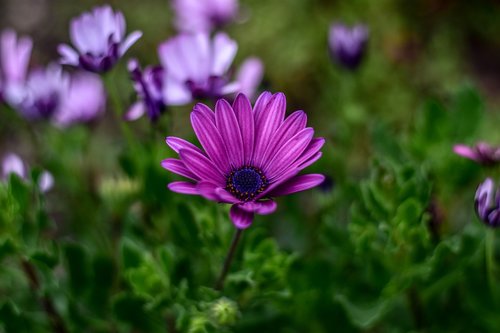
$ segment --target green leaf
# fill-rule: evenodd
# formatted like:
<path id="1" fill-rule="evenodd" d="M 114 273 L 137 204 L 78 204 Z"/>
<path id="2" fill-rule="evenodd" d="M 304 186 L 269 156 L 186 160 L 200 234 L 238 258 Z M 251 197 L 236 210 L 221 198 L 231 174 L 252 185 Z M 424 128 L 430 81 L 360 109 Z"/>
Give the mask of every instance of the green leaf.
<path id="1" fill-rule="evenodd" d="M 350 319 L 353 324 L 362 329 L 368 329 L 378 322 L 387 313 L 391 306 L 391 300 L 379 300 L 370 304 L 365 304 L 361 305 L 355 304 L 348 299 L 345 295 L 339 294 L 334 297 L 335 301 L 336 301 L 342 305 Z"/>
<path id="2" fill-rule="evenodd" d="M 83 247 L 79 245 L 75 244 L 68 244 L 64 246 L 64 254 L 65 256 L 67 269 L 69 274 L 69 279 L 70 286 L 73 292 L 78 295 L 84 292 L 88 288 L 89 284 L 89 272 L 88 261 L 87 256 Z"/>

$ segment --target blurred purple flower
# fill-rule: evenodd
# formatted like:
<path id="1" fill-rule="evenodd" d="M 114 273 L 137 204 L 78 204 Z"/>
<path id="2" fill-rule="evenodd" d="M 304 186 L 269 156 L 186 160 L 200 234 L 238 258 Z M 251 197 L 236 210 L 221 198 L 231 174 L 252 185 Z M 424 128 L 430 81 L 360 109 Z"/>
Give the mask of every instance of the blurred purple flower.
<path id="1" fill-rule="evenodd" d="M 208 32 L 216 28 L 218 28 L 234 20 L 238 13 L 238 9 L 239 5 L 237 0 L 172 0 L 172 6 L 176 15 L 175 24 L 180 31 L 195 32 L 203 31 Z"/>
<path id="2" fill-rule="evenodd" d="M 104 112 L 106 104 L 106 95 L 104 86 L 99 76 L 90 73 L 80 72 L 72 75 L 67 89 L 62 97 L 61 105 L 58 110 L 53 119 L 54 123 L 59 126 L 65 127 L 80 123 L 88 123 L 96 118 Z"/>
<path id="3" fill-rule="evenodd" d="M 168 170 L 189 179 L 191 181 L 178 181 L 168 184 L 169 189 L 175 192 L 202 196 L 210 200 L 231 204 L 230 217 L 236 228 L 243 229 L 250 226 L 255 214 L 270 214 L 276 210 L 278 204 L 271 198 L 310 189 L 322 183 L 325 176 L 318 174 L 297 175 L 300 171 L 313 163 L 321 157 L 320 150 L 325 140 L 321 138 L 314 138 L 314 129 L 306 127 L 307 117 L 303 111 L 296 111 L 285 119 L 286 101 L 284 94 L 264 92 L 258 99 L 253 109 L 247 97 L 241 93 L 237 96 L 232 106 L 224 99 L 217 101 L 214 112 L 205 105 L 200 103 L 195 106 L 191 114 L 192 126 L 203 150 L 180 138 L 167 136 L 166 143 L 179 155 L 180 159 L 169 158 L 162 161 L 162 166 Z"/>
<path id="4" fill-rule="evenodd" d="M 138 119 L 145 113 L 147 114 L 151 121 L 155 121 L 160 117 L 161 113 L 165 111 L 166 107 L 163 97 L 163 91 L 164 71 L 161 66 L 147 66 L 143 71 L 141 68 L 138 61 L 135 59 L 131 59 L 128 64 L 128 69 L 134 83 L 134 87 L 139 99 L 138 101 L 133 104 L 125 115 L 125 119 L 130 121 Z"/>
<path id="5" fill-rule="evenodd" d="M 245 60 L 240 67 L 236 75 L 236 80 L 239 84 L 238 92 L 242 93 L 247 96 L 250 100 L 254 100 L 255 95 L 256 91 L 262 80 L 264 71 L 264 67 L 261 60 L 254 57 L 252 57 Z"/>
<path id="6" fill-rule="evenodd" d="M 478 215 L 481 220 L 488 225 L 494 227 L 500 226 L 500 193 L 499 189 L 495 189 L 495 184 L 491 178 L 487 178 L 484 182 L 480 184 L 476 192 L 475 199 L 475 208 Z"/>
<path id="7" fill-rule="evenodd" d="M 1 162 L 2 180 L 6 182 L 11 174 L 16 174 L 20 178 L 28 182 L 28 173 L 27 168 L 24 162 L 18 155 L 13 153 L 8 153 Z M 54 184 L 54 180 L 52 174 L 49 172 L 44 170 L 40 174 L 37 185 L 41 192 L 44 193 L 48 191 L 52 188 Z"/>
<path id="8" fill-rule="evenodd" d="M 331 25 L 329 33 L 329 47 L 331 55 L 335 61 L 344 67 L 350 70 L 355 70 L 360 64 L 365 53 L 369 34 L 367 27 L 363 25 L 358 24 L 352 27 L 349 27 L 341 23 L 335 23 Z"/>
<path id="9" fill-rule="evenodd" d="M 105 104 L 105 96 L 104 87 L 99 77 L 94 74 L 82 72 L 76 73 L 71 76 L 63 71 L 59 65 L 51 64 L 46 68 L 33 70 L 29 75 L 24 90 L 24 97 L 17 107 L 20 113 L 26 118 L 30 120 L 36 120 L 45 119 L 53 121 L 55 124 L 63 127 L 78 123 L 87 122 L 92 120 L 98 116 L 104 110 Z"/>
<path id="10" fill-rule="evenodd" d="M 71 21 L 70 26 L 70 37 L 75 49 L 66 44 L 60 44 L 58 50 L 61 56 L 61 64 L 65 64 L 74 66 L 78 66 L 86 70 L 99 73 L 109 71 L 125 53 L 143 34 L 139 31 L 135 31 L 125 37 L 126 26 L 124 16 L 120 11 L 114 12 L 109 5 L 99 7 L 95 7 L 91 12 L 86 12 Z"/>
<path id="11" fill-rule="evenodd" d="M 19 178 L 24 179 L 27 173 L 25 164 L 19 156 L 13 153 L 8 153 L 4 158 L 2 162 L 2 179 L 6 181 L 11 174 L 16 174 Z"/>
<path id="12" fill-rule="evenodd" d="M 182 34 L 168 40 L 160 45 L 158 50 L 161 64 L 165 70 L 164 99 L 166 105 L 182 105 L 190 102 L 194 99 L 210 98 L 215 99 L 236 92 L 238 86 L 237 82 L 228 83 L 228 71 L 236 54 L 237 44 L 224 33 L 217 33 L 211 41 L 209 33 L 198 33 L 196 34 Z"/>
<path id="13" fill-rule="evenodd" d="M 458 144 L 453 147 L 453 151 L 457 154 L 463 157 L 467 158 L 476 162 L 483 165 L 492 165 L 496 164 L 500 162 L 500 147 L 495 147 L 491 146 L 487 143 L 483 142 L 478 142 L 476 145 L 471 147 L 463 144 Z"/>
<path id="14" fill-rule="evenodd" d="M 7 29 L 2 32 L 0 38 L 0 100 L 4 100 L 11 105 L 16 105 L 22 97 L 22 87 L 23 87 L 30 59 L 32 47 L 32 40 L 28 37 L 18 38 L 14 30 Z"/>

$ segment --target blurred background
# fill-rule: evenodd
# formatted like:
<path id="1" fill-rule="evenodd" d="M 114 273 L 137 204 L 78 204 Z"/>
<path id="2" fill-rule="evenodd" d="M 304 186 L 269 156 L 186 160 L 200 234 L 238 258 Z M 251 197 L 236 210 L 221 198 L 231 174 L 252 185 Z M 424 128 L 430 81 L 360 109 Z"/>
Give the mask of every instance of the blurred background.
<path id="1" fill-rule="evenodd" d="M 68 332 L 496 332 L 500 326 L 498 317 L 500 276 L 495 261 L 500 257 L 493 230 L 480 223 L 474 213 L 474 191 L 485 176 L 499 176 L 498 168 L 485 168 L 452 153 L 454 143 L 473 144 L 479 140 L 500 144 L 500 2 L 492 0 L 383 0 L 379 1 L 277 0 L 242 0 L 237 20 L 223 29 L 238 42 L 237 67 L 248 56 L 260 57 L 266 69 L 260 89 L 286 93 L 288 111 L 305 110 L 316 135 L 327 138 L 322 159 L 307 170 L 325 174 L 329 181 L 320 188 L 280 199 L 277 213 L 259 217 L 245 235 L 223 294 L 210 289 L 228 248 L 233 229 L 225 206 L 167 191 L 166 184 L 178 178 L 160 167 L 160 161 L 175 154 L 163 143 L 166 135 L 194 138 L 188 115 L 193 105 L 172 108 L 153 126 L 146 118 L 127 124 L 137 144 L 133 149 L 127 144 L 111 111 L 94 124 L 61 130 L 46 124 L 29 124 L 5 106 L 0 113 L 0 156 L 12 151 L 24 156 L 35 172 L 47 168 L 55 177 L 55 188 L 43 198 L 36 197 L 29 186 L 13 180 L 1 191 L 0 256 L 0 332 L 58 332 L 39 298 L 49 297 Z M 72 17 L 106 2 L 125 14 L 128 32 L 141 29 L 143 37 L 130 49 L 114 71 L 124 111 L 136 98 L 126 67 L 126 58 L 136 57 L 144 64 L 158 64 L 157 44 L 176 34 L 169 0 L 132 1 L 1 0 L 0 5 L 0 30 L 9 27 L 34 39 L 31 67 L 43 66 L 58 59 L 57 44 L 69 42 L 69 23 Z M 367 25 L 369 37 L 365 56 L 356 71 L 344 69 L 330 57 L 327 35 L 332 22 Z M 41 286 L 33 292 L 17 259 L 33 262 Z"/>

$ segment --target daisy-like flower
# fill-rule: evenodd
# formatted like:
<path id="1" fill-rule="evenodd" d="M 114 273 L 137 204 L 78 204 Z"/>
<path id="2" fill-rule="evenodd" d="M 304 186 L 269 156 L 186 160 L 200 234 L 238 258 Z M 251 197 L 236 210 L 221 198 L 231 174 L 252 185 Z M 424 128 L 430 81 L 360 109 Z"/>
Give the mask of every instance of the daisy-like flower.
<path id="1" fill-rule="evenodd" d="M 28 37 L 18 38 L 14 30 L 7 29 L 2 32 L 0 38 L 0 100 L 4 100 L 11 105 L 16 105 L 20 101 L 22 94 L 22 88 L 24 84 L 32 50 L 32 40 Z"/>
<path id="2" fill-rule="evenodd" d="M 182 105 L 190 102 L 194 99 L 210 98 L 215 99 L 236 92 L 239 85 L 235 82 L 230 83 L 227 73 L 233 61 L 237 51 L 237 44 L 224 33 L 217 33 L 211 41 L 209 33 L 198 33 L 196 34 L 182 34 L 168 40 L 159 46 L 159 56 L 161 64 L 165 70 L 164 97 L 166 105 Z"/>
<path id="3" fill-rule="evenodd" d="M 334 60 L 346 69 L 353 70 L 359 67 L 365 53 L 369 34 L 366 26 L 358 24 L 352 27 L 349 27 L 341 23 L 335 23 L 331 25 L 329 35 L 329 43 L 330 53 Z"/>
<path id="4" fill-rule="evenodd" d="M 320 150 L 326 140 L 322 138 L 314 138 L 314 129 L 306 127 L 307 117 L 303 111 L 296 111 L 285 119 L 286 101 L 284 94 L 264 92 L 257 100 L 253 109 L 247 97 L 241 93 L 237 96 L 232 106 L 222 98 L 216 103 L 215 112 L 203 104 L 197 104 L 191 114 L 191 123 L 203 150 L 180 138 L 167 137 L 166 142 L 179 155 L 180 159 L 169 158 L 161 162 L 165 169 L 190 179 L 187 181 L 178 181 L 168 184 L 168 188 L 175 192 L 202 196 L 210 200 L 231 204 L 230 217 L 235 226 L 239 229 L 250 227 L 255 214 L 270 214 L 276 210 L 278 204 L 271 198 L 310 189 L 322 183 L 325 176 L 318 174 L 297 175 L 300 171 L 313 163 L 322 156 Z"/>
<path id="5" fill-rule="evenodd" d="M 90 12 L 86 12 L 71 21 L 70 26 L 70 38 L 75 48 L 65 44 L 60 44 L 58 50 L 61 56 L 60 63 L 74 66 L 78 66 L 86 70 L 99 73 L 109 71 L 125 53 L 143 34 L 139 31 L 135 31 L 125 37 L 126 26 L 124 16 L 120 11 L 114 12 L 110 6 L 106 5 L 107 6 L 97 7 Z"/>
<path id="6" fill-rule="evenodd" d="M 151 121 L 156 121 L 166 108 L 162 93 L 163 91 L 164 71 L 161 66 L 147 66 L 143 71 L 141 68 L 138 61 L 135 59 L 131 59 L 128 64 L 128 69 L 134 84 L 134 88 L 139 98 L 139 100 L 133 104 L 125 115 L 125 119 L 129 121 L 139 119 L 142 115 L 147 114 Z"/>
<path id="7" fill-rule="evenodd" d="M 203 31 L 211 31 L 212 29 L 220 27 L 234 20 L 238 13 L 238 0 L 173 0 L 172 6 L 176 15 L 176 25 L 179 30 L 192 32 Z"/>
<path id="8" fill-rule="evenodd" d="M 456 154 L 474 161 L 480 164 L 485 165 L 492 165 L 496 164 L 500 162 L 500 147 L 494 147 L 484 142 L 478 142 L 476 145 L 471 147 L 463 144 L 458 144 L 453 147 L 453 150 Z"/>
<path id="9" fill-rule="evenodd" d="M 496 227 L 500 226 L 500 190 L 495 188 L 495 183 L 491 178 L 487 178 L 484 182 L 480 184 L 476 192 L 475 199 L 475 206 L 476 212 L 481 220 L 486 224 L 492 227 Z"/>

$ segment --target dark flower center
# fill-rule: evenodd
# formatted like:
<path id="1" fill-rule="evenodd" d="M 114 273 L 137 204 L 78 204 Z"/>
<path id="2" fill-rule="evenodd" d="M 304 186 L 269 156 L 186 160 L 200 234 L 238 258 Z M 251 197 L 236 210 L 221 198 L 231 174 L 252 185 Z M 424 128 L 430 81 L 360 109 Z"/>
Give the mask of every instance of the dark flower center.
<path id="1" fill-rule="evenodd" d="M 245 201 L 249 201 L 255 198 L 255 196 L 264 191 L 268 185 L 268 181 L 267 179 L 261 170 L 255 167 L 246 166 L 233 171 L 228 175 L 226 183 L 226 189 L 234 196 L 240 200 Z"/>

